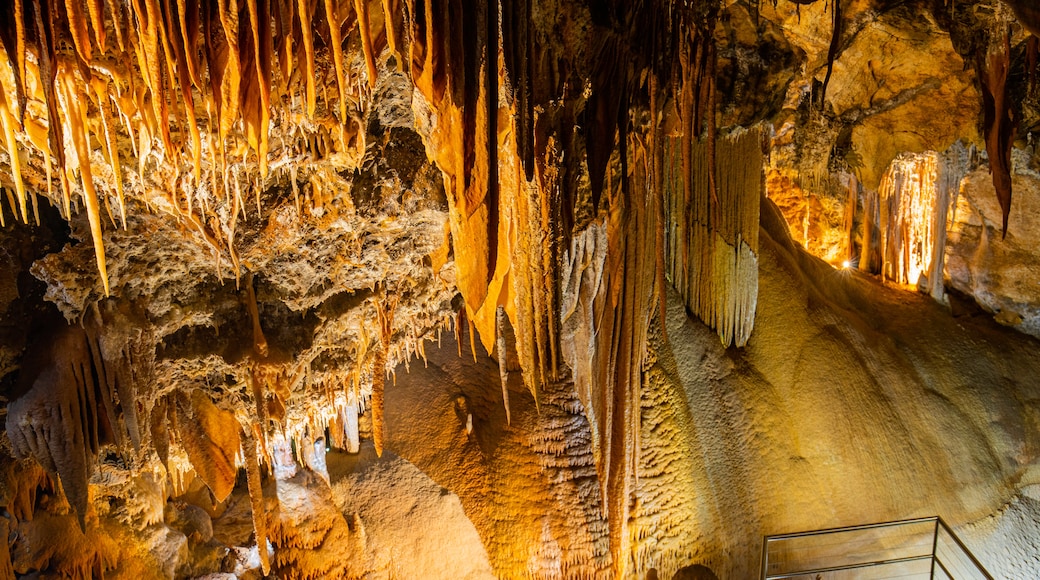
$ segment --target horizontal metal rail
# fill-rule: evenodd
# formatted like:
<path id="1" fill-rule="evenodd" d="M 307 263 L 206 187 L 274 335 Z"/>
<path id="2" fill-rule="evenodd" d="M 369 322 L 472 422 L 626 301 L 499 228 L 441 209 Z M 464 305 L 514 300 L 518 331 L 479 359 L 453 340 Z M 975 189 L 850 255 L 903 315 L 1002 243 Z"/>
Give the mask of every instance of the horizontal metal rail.
<path id="1" fill-rule="evenodd" d="M 820 568 L 780 574 L 768 576 L 769 580 L 781 580 L 814 574 L 820 574 L 876 567 L 906 563 L 930 561 L 934 558 L 931 554 L 926 555 L 897 558 L 866 563 Z"/>
<path id="2" fill-rule="evenodd" d="M 831 528 L 816 530 L 766 536 L 766 541 L 779 540 L 803 537 L 807 537 L 854 531 L 909 525 L 932 522 L 939 520 L 938 516 L 927 517 L 892 521 L 852 526 Z"/>

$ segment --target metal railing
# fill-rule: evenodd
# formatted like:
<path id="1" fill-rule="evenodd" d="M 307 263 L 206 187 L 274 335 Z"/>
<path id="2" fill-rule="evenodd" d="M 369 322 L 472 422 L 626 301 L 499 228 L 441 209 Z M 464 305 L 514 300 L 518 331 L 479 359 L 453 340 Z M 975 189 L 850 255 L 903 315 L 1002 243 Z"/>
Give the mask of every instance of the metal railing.
<path id="1" fill-rule="evenodd" d="M 872 580 L 895 578 L 939 580 L 994 580 L 942 519 L 936 516 L 931 517 L 769 536 L 763 540 L 761 580 L 843 580 L 847 579 Z"/>

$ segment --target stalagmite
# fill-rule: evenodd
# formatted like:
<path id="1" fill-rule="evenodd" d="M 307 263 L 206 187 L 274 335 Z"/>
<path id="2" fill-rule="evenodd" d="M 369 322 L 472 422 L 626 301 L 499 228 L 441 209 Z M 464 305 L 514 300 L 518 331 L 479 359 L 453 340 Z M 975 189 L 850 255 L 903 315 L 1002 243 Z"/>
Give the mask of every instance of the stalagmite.
<path id="1" fill-rule="evenodd" d="M 360 448 L 358 405 L 357 398 L 353 389 L 347 389 L 346 402 L 341 411 L 343 425 L 346 437 L 346 443 L 345 450 L 350 453 L 357 453 Z"/>
<path id="2" fill-rule="evenodd" d="M 864 211 L 869 213 L 876 206 L 879 229 L 879 253 L 877 263 L 870 268 L 896 284 L 917 286 L 940 302 L 944 300 L 943 269 L 948 216 L 962 180 L 968 170 L 969 151 L 959 141 L 943 154 L 928 152 L 920 154 L 904 154 L 894 159 L 883 176 L 877 192 L 868 193 Z M 865 219 L 873 230 L 873 216 L 868 214 Z"/>
<path id="3" fill-rule="evenodd" d="M 267 515 L 264 502 L 260 468 L 257 457 L 258 452 L 256 440 L 251 426 L 242 427 L 242 442 L 241 449 L 245 464 L 247 484 L 251 507 L 255 541 L 258 549 L 263 574 L 267 575 L 271 568 L 267 544 Z"/>
<path id="4" fill-rule="evenodd" d="M 372 400 L 371 408 L 372 416 L 373 442 L 377 455 L 381 456 L 385 445 L 386 429 L 384 418 L 384 396 L 386 372 L 386 364 L 393 334 L 393 325 L 394 313 L 397 303 L 397 296 L 390 298 L 384 288 L 384 295 L 375 301 L 377 320 L 380 330 L 380 349 L 376 351 L 375 364 L 373 371 Z"/>
<path id="5" fill-rule="evenodd" d="M 936 202 L 932 212 L 932 241 L 930 265 L 927 271 L 928 291 L 936 301 L 945 302 L 944 270 L 949 220 L 959 194 L 962 181 L 969 171 L 970 159 L 975 147 L 967 148 L 959 141 L 939 156 L 938 175 L 936 181 Z"/>
<path id="6" fill-rule="evenodd" d="M 842 257 L 846 264 L 850 265 L 854 263 L 856 258 L 854 254 L 854 225 L 856 212 L 859 205 L 859 192 L 860 188 L 858 180 L 853 176 L 849 176 L 849 181 L 847 187 L 847 193 L 845 210 L 842 223 L 842 230 L 844 234 L 842 241 L 844 247 Z"/>

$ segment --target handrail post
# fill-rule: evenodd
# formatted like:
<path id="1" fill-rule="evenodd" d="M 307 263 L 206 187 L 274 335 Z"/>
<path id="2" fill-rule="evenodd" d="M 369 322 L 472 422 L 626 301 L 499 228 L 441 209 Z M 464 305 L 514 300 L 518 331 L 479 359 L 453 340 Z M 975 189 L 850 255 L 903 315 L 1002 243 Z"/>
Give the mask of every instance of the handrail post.
<path id="1" fill-rule="evenodd" d="M 939 524 L 940 520 L 939 517 L 936 517 L 935 524 L 935 528 L 933 537 L 932 556 L 932 563 L 930 575 L 930 580 L 935 580 L 935 572 L 937 557 L 938 559 L 937 549 L 939 530 Z"/>
<path id="2" fill-rule="evenodd" d="M 768 551 L 769 537 L 765 536 L 763 540 L 762 556 L 761 567 L 762 571 L 761 576 L 761 580 L 767 580 L 768 568 Z"/>

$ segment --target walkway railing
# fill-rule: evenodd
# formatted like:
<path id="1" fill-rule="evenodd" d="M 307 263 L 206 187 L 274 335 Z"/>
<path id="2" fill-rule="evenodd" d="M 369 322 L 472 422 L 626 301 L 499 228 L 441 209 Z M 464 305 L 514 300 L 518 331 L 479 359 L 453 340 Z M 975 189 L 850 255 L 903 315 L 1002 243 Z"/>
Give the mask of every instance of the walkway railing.
<path id="1" fill-rule="evenodd" d="M 994 580 L 940 517 L 930 517 L 866 525 L 769 536 L 764 539 L 761 578 L 765 580 L 795 579 L 800 580 L 869 580 L 894 578 L 939 580 Z"/>

